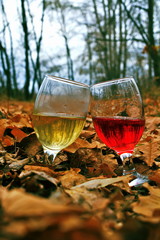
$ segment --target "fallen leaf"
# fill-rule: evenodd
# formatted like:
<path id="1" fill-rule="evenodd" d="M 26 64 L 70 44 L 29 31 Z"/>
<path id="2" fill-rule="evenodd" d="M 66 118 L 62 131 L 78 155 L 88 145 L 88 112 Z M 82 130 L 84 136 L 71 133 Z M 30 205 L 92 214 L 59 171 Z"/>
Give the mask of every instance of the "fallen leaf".
<path id="1" fill-rule="evenodd" d="M 17 142 L 19 142 L 28 135 L 25 133 L 20 129 L 16 127 L 13 127 L 12 131 L 11 129 L 11 133 L 15 138 Z"/>
<path id="2" fill-rule="evenodd" d="M 97 143 L 95 142 L 90 143 L 86 140 L 84 140 L 80 138 L 79 137 L 76 141 L 66 148 L 64 150 L 71 153 L 75 153 L 78 149 L 82 148 L 86 148 L 90 149 L 95 148 L 97 147 Z"/>
<path id="3" fill-rule="evenodd" d="M 20 160 L 16 160 L 13 162 L 9 164 L 9 168 L 11 169 L 18 170 L 24 166 L 24 165 L 28 164 L 29 160 L 29 158 L 27 158 Z"/>
<path id="4" fill-rule="evenodd" d="M 38 239 L 42 240 L 49 239 L 53 239 L 53 235 L 54 236 L 54 240 L 71 240 L 69 239 L 76 240 L 82 240 L 86 239 L 91 240 L 104 240 L 103 233 L 102 235 L 102 230 L 99 219 L 93 218 L 92 218 L 85 220 L 76 215 L 69 214 L 69 215 L 58 216 L 54 217 L 50 216 L 45 217 L 36 219 L 34 218 L 25 220 L 17 221 L 13 221 L 7 226 L 5 226 L 5 233 L 9 234 L 15 239 L 26 236 L 25 237 L 25 239 L 31 239 L 29 240 Z"/>
<path id="5" fill-rule="evenodd" d="M 45 173 L 47 172 L 42 171 L 30 170 L 31 171 L 27 171 L 21 172 L 21 174 L 19 176 L 20 179 L 25 177 L 27 174 L 27 176 L 32 173 L 34 173 L 38 175 L 52 183 L 53 183 L 56 187 L 59 181 L 55 178 L 53 177 L 50 176 L 52 175 Z"/>
<path id="6" fill-rule="evenodd" d="M 86 139 L 91 138 L 96 134 L 95 129 L 94 131 L 88 130 L 82 130 L 81 135 L 80 133 L 80 137 L 82 137 Z"/>
<path id="7" fill-rule="evenodd" d="M 148 140 L 147 141 L 145 140 L 141 141 L 141 143 L 142 145 L 138 147 L 139 150 L 143 152 L 143 156 L 148 166 L 152 166 L 153 163 L 155 158 L 159 156 L 160 146 L 159 141 L 160 143 L 160 137 L 157 138 L 153 137 L 150 136 Z"/>
<path id="8" fill-rule="evenodd" d="M 15 140 L 11 137 L 6 135 L 7 136 L 2 137 L 2 142 L 1 142 L 4 148 L 5 147 L 11 146 L 15 144 Z"/>
<path id="9" fill-rule="evenodd" d="M 70 169 L 72 170 L 66 172 L 63 176 L 59 177 L 59 179 L 61 183 L 64 188 L 70 188 L 78 184 L 80 184 L 86 181 L 86 178 L 82 175 L 78 173 L 74 169 Z"/>
<path id="10" fill-rule="evenodd" d="M 14 126 L 18 127 L 19 128 L 28 127 L 32 127 L 31 119 L 30 118 L 28 114 L 16 114 L 18 115 L 14 115 L 10 120 L 11 125 Z"/>
<path id="11" fill-rule="evenodd" d="M 32 156 L 36 155 L 39 151 L 42 151 L 42 146 L 40 142 L 39 142 L 37 137 L 35 133 L 32 133 L 26 137 L 22 139 L 19 145 L 19 146 L 27 155 Z"/>
<path id="12" fill-rule="evenodd" d="M 160 183 L 160 169 L 156 170 L 149 174 L 151 175 L 148 176 L 149 180 L 154 181 L 158 183 Z"/>
<path id="13" fill-rule="evenodd" d="M 1 125 L 0 130 L 0 139 L 1 141 L 4 134 L 5 130 L 8 125 L 8 120 L 6 119 L 0 119 L 0 127 Z"/>
<path id="14" fill-rule="evenodd" d="M 76 187 L 78 188 L 65 189 L 65 191 L 74 201 L 74 203 L 79 204 L 82 206 L 83 206 L 83 208 L 87 210 L 87 211 L 92 209 L 96 200 L 100 198 L 101 198 L 101 194 L 99 193 L 97 189 L 96 189 L 92 191 L 91 191 L 84 187 Z"/>
<path id="15" fill-rule="evenodd" d="M 125 181 L 128 179 L 128 182 L 131 175 L 127 175 L 125 176 L 117 177 L 113 178 L 109 178 L 97 179 L 91 180 L 76 186 L 72 187 L 72 189 L 81 187 L 85 187 L 89 189 L 98 188 L 105 187 L 112 184 L 122 181 L 126 180 Z"/>
<path id="16" fill-rule="evenodd" d="M 153 218 L 151 217 L 159 218 L 160 221 L 160 193 L 159 188 L 151 187 L 150 185 L 149 189 L 150 195 L 146 196 L 139 196 L 138 201 L 137 201 L 132 204 L 131 205 L 133 209 L 133 211 L 146 217 L 148 217 Z M 145 185 L 148 186 L 148 184 Z"/>
<path id="17" fill-rule="evenodd" d="M 43 172 L 52 177 L 56 177 L 61 176 L 65 174 L 65 172 L 61 171 L 60 172 L 56 172 L 50 168 L 45 166 L 28 165 L 25 165 L 24 168 L 26 171 L 30 171 Z"/>
<path id="18" fill-rule="evenodd" d="M 151 131 L 155 129 L 158 124 L 160 124 L 160 117 L 155 117 L 147 116 L 145 123 L 146 128 L 150 130 L 148 131 Z"/>
<path id="19" fill-rule="evenodd" d="M 76 206 L 69 206 L 58 203 L 60 204 L 58 204 L 53 201 L 39 197 L 26 193 L 21 189 L 16 189 L 8 191 L 9 190 L 3 189 L 1 187 L 0 191 L 1 203 L 4 213 L 8 215 L 14 217 L 28 217 L 35 216 L 33 217 L 40 216 L 44 216 L 54 214 L 66 213 L 75 212 L 82 212 L 82 209 Z"/>

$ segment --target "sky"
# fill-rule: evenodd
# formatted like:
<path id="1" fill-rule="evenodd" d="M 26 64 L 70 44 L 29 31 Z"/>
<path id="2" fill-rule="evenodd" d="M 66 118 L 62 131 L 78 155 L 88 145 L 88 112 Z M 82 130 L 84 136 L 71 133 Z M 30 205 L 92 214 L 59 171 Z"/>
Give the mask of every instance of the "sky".
<path id="1" fill-rule="evenodd" d="M 59 55 L 64 55 L 65 51 L 64 39 L 61 34 L 60 25 L 57 19 L 56 15 L 54 15 L 52 21 L 50 21 L 48 12 L 45 17 L 43 32 L 42 49 L 42 58 L 49 59 L 53 58 L 53 66 L 55 62 L 61 65 L 66 64 L 66 58 L 58 59 L 60 60 L 54 59 L 54 56 Z M 20 23 L 19 17 L 17 13 L 20 11 L 20 0 L 16 0 L 13 5 L 13 0 L 3 0 L 8 20 L 9 21 L 12 34 L 14 47 L 16 49 L 16 54 L 20 56 L 16 62 L 20 69 L 24 69 L 22 66 L 23 62 L 22 59 L 24 55 L 22 52 L 22 48 L 19 47 L 22 42 L 21 37 L 22 29 Z M 73 65 L 77 67 L 77 64 L 81 64 L 79 60 L 77 61 L 78 57 L 84 49 L 83 33 L 79 29 L 75 28 L 75 24 L 73 21 L 72 26 L 67 26 L 69 33 L 70 38 L 69 40 L 69 44 L 71 51 L 71 56 L 74 63 L 76 60 L 76 64 Z M 29 1 L 32 3 L 31 8 L 32 13 L 34 16 L 34 25 L 36 26 L 36 30 L 37 34 L 39 33 L 41 24 L 41 11 L 40 0 Z M 19 70 L 19 87 L 23 87 L 24 83 L 23 79 L 24 77 L 22 70 Z M 77 81 L 87 83 L 87 79 L 85 79 L 78 74 L 76 74 L 75 79 Z M 86 0 L 71 0 L 69 1 L 77 5 Z M 67 69 L 61 74 L 65 74 L 59 77 L 67 77 Z M 6 41 L 8 41 L 7 45 L 8 47 L 10 43 L 9 39 L 9 35 L 6 35 Z M 0 19 L 0 30 L 2 24 Z M 70 16 L 67 15 L 66 18 Z M 52 65 L 52 62 L 49 63 Z"/>
<path id="2" fill-rule="evenodd" d="M 51 23 L 49 19 L 48 14 L 46 14 L 45 18 L 45 22 L 43 32 L 43 41 L 44 47 L 46 52 L 50 53 L 51 51 L 55 51 L 55 49 L 60 49 L 64 44 L 64 40 L 60 32 L 60 26 L 56 19 L 56 15 Z M 10 25 L 15 45 L 16 43 L 18 44 L 20 33 L 19 35 L 20 24 L 17 13 L 17 10 L 19 6 L 20 0 L 14 1 L 14 5 L 12 0 L 4 0 L 4 2 L 5 8 Z M 41 20 L 40 22 L 41 14 L 41 8 L 39 5 L 39 1 L 35 0 L 33 2 L 32 0 L 31 10 L 34 15 L 34 23 L 36 27 L 36 31 L 40 30 Z M 75 34 L 70 41 L 73 48 L 76 48 L 78 42 Z M 80 3 L 84 0 L 76 0 L 76 4 Z M 72 2 L 75 4 L 75 0 L 69 0 Z M 79 36 L 77 36 L 79 41 L 80 40 Z"/>
<path id="3" fill-rule="evenodd" d="M 19 6 L 20 0 L 14 2 L 16 3 L 14 5 L 13 2 L 13 0 L 5 0 L 4 2 L 5 8 L 10 25 L 15 45 L 19 41 L 20 33 L 19 35 L 20 23 L 19 18 L 17 14 L 17 10 Z M 60 29 L 59 28 L 59 24 L 54 21 L 54 24 L 49 23 L 47 17 L 45 17 L 44 37 L 44 39 L 43 40 L 47 46 L 48 47 L 52 47 L 53 41 L 54 38 L 54 44 L 58 45 L 57 46 L 62 43 L 62 37 L 60 37 L 58 33 Z M 41 13 L 41 9 L 39 5 L 38 7 L 39 1 L 34 1 L 32 4 L 32 8 L 31 10 L 34 15 L 34 25 L 35 23 L 37 34 L 38 32 L 39 29 L 40 31 L 41 20 L 40 22 Z M 12 7 L 10 7 L 11 5 L 13 3 Z M 54 28 L 54 32 L 53 30 Z"/>

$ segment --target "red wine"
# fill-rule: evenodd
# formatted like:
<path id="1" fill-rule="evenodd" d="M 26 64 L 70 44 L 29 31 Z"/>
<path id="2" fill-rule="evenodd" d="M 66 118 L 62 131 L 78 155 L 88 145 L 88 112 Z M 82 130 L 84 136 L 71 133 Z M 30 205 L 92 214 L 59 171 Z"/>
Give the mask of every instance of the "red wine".
<path id="1" fill-rule="evenodd" d="M 135 119 L 123 117 L 116 118 L 118 117 L 113 118 L 97 117 L 93 117 L 93 121 L 95 129 L 100 139 L 110 148 L 115 150 L 118 154 L 127 153 L 132 153 L 136 144 L 138 143 L 142 135 L 144 130 L 145 120 L 141 119 Z"/>

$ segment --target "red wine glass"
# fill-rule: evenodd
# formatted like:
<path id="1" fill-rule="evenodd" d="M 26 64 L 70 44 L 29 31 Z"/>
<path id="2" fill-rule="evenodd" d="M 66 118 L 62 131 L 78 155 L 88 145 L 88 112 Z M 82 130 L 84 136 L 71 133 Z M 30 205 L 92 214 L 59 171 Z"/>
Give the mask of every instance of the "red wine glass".
<path id="1" fill-rule="evenodd" d="M 137 85 L 133 77 L 126 77 L 128 78 L 123 78 L 104 82 L 96 84 L 91 87 L 91 113 L 93 121 L 94 126 L 98 136 L 107 146 L 115 151 L 120 157 L 122 161 L 123 165 L 123 175 L 131 173 L 136 175 L 136 171 L 131 161 L 131 157 L 134 150 L 134 148 L 139 141 L 143 133 L 145 125 L 144 112 L 143 108 L 142 99 Z"/>

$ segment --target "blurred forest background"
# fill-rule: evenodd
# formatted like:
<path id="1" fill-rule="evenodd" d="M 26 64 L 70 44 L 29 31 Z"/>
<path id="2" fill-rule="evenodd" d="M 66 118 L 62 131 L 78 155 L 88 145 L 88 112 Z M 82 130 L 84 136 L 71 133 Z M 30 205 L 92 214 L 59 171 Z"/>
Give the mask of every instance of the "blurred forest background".
<path id="1" fill-rule="evenodd" d="M 13 98 L 32 99 L 39 87 L 46 73 L 79 81 L 84 82 L 90 85 L 99 82 L 126 76 L 135 76 L 139 86 L 142 91 L 148 91 L 154 86 L 160 88 L 160 1 L 156 0 L 90 0 L 86 1 L 72 0 L 0 0 L 0 94 Z M 11 14 L 14 7 L 14 3 L 16 6 L 16 20 L 13 26 Z M 60 39 L 58 47 L 55 33 L 58 34 Z M 56 21 L 57 28 L 52 27 Z M 10 10 L 8 13 L 8 5 Z"/>

